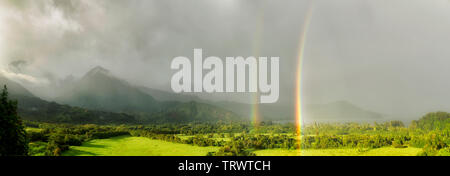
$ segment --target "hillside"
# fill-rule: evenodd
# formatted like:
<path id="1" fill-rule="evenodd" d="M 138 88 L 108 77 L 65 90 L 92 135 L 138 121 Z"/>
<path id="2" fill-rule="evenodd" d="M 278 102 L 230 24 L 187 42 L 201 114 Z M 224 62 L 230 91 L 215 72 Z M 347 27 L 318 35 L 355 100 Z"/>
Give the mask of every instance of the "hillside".
<path id="1" fill-rule="evenodd" d="M 365 110 L 350 103 L 346 101 L 339 101 L 326 104 L 316 104 L 306 105 L 304 109 L 304 114 L 305 121 L 314 122 L 371 122 L 382 119 L 384 116 L 378 113 Z"/>
<path id="2" fill-rule="evenodd" d="M 25 88 L 18 83 L 11 80 L 10 80 L 2 75 L 0 75 L 0 86 L 2 90 L 3 88 L 4 87 L 2 86 L 7 85 L 8 90 L 10 95 L 14 96 L 19 95 L 29 97 L 34 97 L 34 95 Z"/>
<path id="3" fill-rule="evenodd" d="M 17 100 L 18 102 L 18 112 L 22 119 L 27 120 L 44 122 L 61 123 L 85 124 L 89 123 L 104 124 L 139 123 L 133 116 L 121 113 L 114 113 L 101 111 L 89 110 L 82 108 L 69 106 L 43 100 L 35 96 L 19 84 L 4 77 L 0 76 L 0 85 L 7 85 L 10 96 L 10 99 Z"/>
<path id="4" fill-rule="evenodd" d="M 371 122 L 382 119 L 384 116 L 378 113 L 365 110 L 357 106 L 345 101 L 339 101 L 326 104 L 308 104 L 304 106 L 303 113 L 305 121 L 310 122 L 337 122 L 346 121 L 367 122 Z M 285 105 L 269 104 L 260 104 L 259 109 L 262 120 L 294 120 L 294 105 L 289 106 Z M 250 115 L 253 108 L 251 104 L 250 104 L 223 101 L 221 102 L 211 102 L 211 104 L 230 110 L 242 116 L 247 117 Z"/>
<path id="5" fill-rule="evenodd" d="M 170 108 L 166 109 L 161 112 L 153 114 L 151 118 L 153 122 L 173 122 L 177 123 L 184 122 L 190 122 L 197 121 L 206 122 L 240 120 L 240 116 L 231 111 L 226 110 L 212 105 L 201 103 L 196 102 L 192 101 L 192 102 L 183 103 Z"/>
<path id="6" fill-rule="evenodd" d="M 421 118 L 422 119 L 412 121 L 410 125 L 411 128 L 418 128 L 424 130 L 446 130 L 444 129 L 450 130 L 450 113 L 444 112 L 433 112 L 427 114 Z"/>
<path id="7" fill-rule="evenodd" d="M 159 102 L 148 94 L 142 92 L 137 88 L 111 74 L 109 71 L 101 67 L 95 67 L 87 73 L 79 80 L 74 82 L 72 87 L 65 91 L 65 93 L 56 99 L 56 101 L 74 106 L 77 106 L 90 109 L 115 112 L 136 113 L 149 113 L 158 112 L 164 108 L 164 103 Z"/>
<path id="8" fill-rule="evenodd" d="M 70 85 L 66 86 L 63 94 L 52 103 L 42 100 L 34 95 L 17 83 L 0 77 L 0 81 L 9 85 L 12 96 L 19 100 L 20 112 L 26 119 L 32 119 L 42 121 L 85 123 L 108 123 L 113 122 L 122 123 L 149 122 L 153 121 L 160 122 L 177 122 L 232 120 L 251 120 L 251 115 L 254 105 L 242 103 L 223 101 L 218 102 L 203 100 L 195 96 L 187 94 L 178 94 L 150 88 L 134 86 L 116 77 L 107 70 L 101 67 L 96 67 L 84 75 L 81 79 L 72 81 Z M 326 104 L 305 105 L 303 112 L 305 122 L 370 122 L 381 120 L 383 115 L 362 109 L 346 101 L 339 101 Z M 260 120 L 293 120 L 294 105 L 259 104 Z"/>
<path id="9" fill-rule="evenodd" d="M 202 101 L 199 97 L 192 95 L 181 93 L 175 93 L 167 91 L 156 89 L 146 87 L 142 86 L 138 86 L 140 87 L 137 87 L 140 91 L 149 95 L 159 101 L 169 101 L 186 102 L 195 101 L 200 102 Z"/>
<path id="10" fill-rule="evenodd" d="M 134 113 L 121 113 L 108 111 L 91 104 L 84 104 L 90 108 L 87 108 L 60 104 L 43 100 L 35 96 L 19 84 L 4 77 L 0 77 L 0 84 L 8 86 L 11 99 L 18 100 L 18 107 L 19 115 L 25 120 L 56 123 L 87 124 L 89 123 L 98 124 L 130 124 L 156 122 L 172 123 L 199 121 L 207 121 L 212 122 L 219 121 L 240 120 L 239 116 L 232 112 L 215 106 L 192 101 L 185 103 L 175 101 L 159 102 L 159 106 L 166 108 L 142 116 L 138 116 L 147 112 L 145 108 L 145 101 L 155 103 L 154 99 L 150 96 L 144 93 L 139 92 L 133 87 L 112 77 L 108 77 L 108 72 L 99 68 L 97 68 L 87 74 L 77 85 L 81 87 L 81 91 L 74 91 L 79 93 L 100 92 L 95 95 L 91 93 L 92 99 L 97 100 L 111 100 L 118 97 L 128 100 L 132 98 L 138 99 L 127 105 Z M 136 92 L 126 93 L 117 96 L 111 91 L 119 91 L 114 87 L 104 90 L 108 93 L 101 93 L 101 89 L 95 86 L 85 87 L 80 85 L 91 83 L 94 79 L 98 79 L 99 83 L 104 83 L 111 86 L 116 86 L 110 83 L 118 84 L 119 89 L 128 89 L 130 92 L 136 90 Z M 134 95 L 134 97 L 121 97 L 130 94 Z M 124 104 L 119 102 L 113 104 L 118 106 Z M 137 109 L 132 106 L 139 106 L 144 109 Z M 135 96 L 141 96 L 141 99 Z M 98 103 L 100 101 L 92 101 Z"/>

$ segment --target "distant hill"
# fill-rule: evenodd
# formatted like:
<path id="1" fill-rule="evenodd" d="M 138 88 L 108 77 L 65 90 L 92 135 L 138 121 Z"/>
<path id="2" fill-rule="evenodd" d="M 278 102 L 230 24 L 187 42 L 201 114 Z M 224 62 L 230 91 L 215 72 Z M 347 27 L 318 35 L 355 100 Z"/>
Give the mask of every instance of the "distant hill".
<path id="1" fill-rule="evenodd" d="M 311 104 L 303 106 L 303 115 L 306 122 L 342 122 L 346 121 L 361 122 L 371 122 L 382 119 L 384 115 L 377 113 L 362 109 L 348 102 L 344 101 L 339 101 L 326 104 Z M 294 105 L 290 106 L 286 106 L 274 104 L 260 104 L 258 109 L 260 115 L 263 120 L 294 120 Z M 230 110 L 242 116 L 250 118 L 250 115 L 253 108 L 252 104 L 239 103 L 233 102 L 223 101 L 221 102 L 211 102 L 211 104 Z"/>
<path id="2" fill-rule="evenodd" d="M 89 123 L 98 124 L 126 124 L 149 123 L 153 122 L 172 123 L 199 121 L 213 122 L 220 121 L 241 120 L 240 116 L 230 111 L 208 104 L 192 101 L 183 103 L 178 101 L 158 101 L 146 93 L 142 92 L 135 87 L 114 77 L 105 68 L 97 67 L 86 74 L 83 78 L 78 81 L 74 82 L 73 87 L 66 91 L 71 93 L 67 96 L 61 97 L 72 105 L 63 105 L 58 103 L 45 101 L 35 96 L 19 84 L 3 77 L 0 77 L 0 84 L 7 84 L 11 97 L 9 98 L 18 100 L 19 104 L 18 110 L 21 117 L 26 120 L 45 122 L 58 123 L 85 124 Z M 154 89 L 144 89 L 165 100 L 177 100 L 185 98 L 183 101 L 190 99 L 198 99 L 193 96 L 178 97 L 174 94 Z M 146 108 L 149 106 L 161 108 L 149 110 Z"/>
<path id="3" fill-rule="evenodd" d="M 314 104 L 305 106 L 305 110 L 303 115 L 306 121 L 315 122 L 371 122 L 382 119 L 383 115 L 378 113 L 362 109 L 346 101 L 339 101 L 326 104 Z"/>
<path id="4" fill-rule="evenodd" d="M 161 90 L 144 87 L 134 86 L 114 76 L 107 70 L 101 67 L 96 67 L 88 72 L 79 80 L 72 83 L 74 85 L 56 101 L 66 103 L 73 106 L 79 106 L 88 109 L 115 112 L 121 112 L 134 115 L 143 121 L 172 122 L 196 121 L 199 120 L 206 121 L 227 120 L 240 119 L 236 114 L 216 106 L 208 105 L 196 96 L 181 94 L 177 94 Z"/>
<path id="5" fill-rule="evenodd" d="M 433 112 L 427 114 L 420 119 L 416 121 L 417 120 L 413 120 L 410 125 L 411 128 L 418 128 L 424 130 L 443 130 L 447 129 L 450 130 L 450 113 L 444 112 Z"/>
<path id="6" fill-rule="evenodd" d="M 166 109 L 162 112 L 153 114 L 151 119 L 155 122 L 177 122 L 175 123 L 198 121 L 204 122 L 225 121 L 231 121 L 242 120 L 240 116 L 231 111 L 211 105 L 192 101 L 190 102 L 179 104 L 173 107 Z"/>
<path id="7" fill-rule="evenodd" d="M 125 114 L 89 110 L 82 108 L 63 105 L 53 102 L 49 102 L 36 97 L 19 84 L 0 75 L 0 85 L 7 85 L 9 94 L 9 98 L 18 101 L 18 112 L 21 118 L 25 120 L 28 120 L 44 122 L 61 123 L 88 124 L 86 123 L 105 124 L 139 123 L 133 116 Z"/>
<path id="8" fill-rule="evenodd" d="M 146 87 L 142 86 L 138 86 L 140 87 L 137 87 L 140 91 L 145 93 L 151 96 L 157 100 L 160 101 L 172 101 L 185 102 L 196 101 L 198 102 L 203 101 L 200 98 L 194 95 L 190 95 L 181 93 L 175 93 L 167 91 L 151 88 Z"/>
<path id="9" fill-rule="evenodd" d="M 14 95 L 12 96 L 18 95 L 30 97 L 34 97 L 34 95 L 25 88 L 18 83 L 11 80 L 10 80 L 2 75 L 0 75 L 0 89 L 2 90 L 5 84 L 6 85 L 7 85 L 8 90 L 10 95 Z"/>
<path id="10" fill-rule="evenodd" d="M 292 108 L 293 107 L 274 104 L 258 104 L 258 110 L 262 120 L 279 120 L 292 119 L 293 117 L 293 112 Z M 251 118 L 250 116 L 252 113 L 254 105 L 252 104 L 243 103 L 228 101 L 221 101 L 215 102 L 209 101 L 208 103 L 221 107 L 225 109 L 230 110 L 244 117 Z"/>
<path id="11" fill-rule="evenodd" d="M 101 67 L 96 67 L 91 70 L 80 79 L 71 81 L 64 89 L 64 93 L 54 100 L 59 103 L 53 103 L 42 100 L 31 93 L 19 84 L 0 76 L 0 83 L 6 83 L 10 89 L 11 95 L 19 100 L 20 112 L 25 119 L 44 120 L 57 122 L 96 123 L 116 122 L 125 123 L 150 122 L 150 121 L 161 122 L 215 121 L 220 120 L 251 120 L 251 115 L 255 105 L 235 102 L 223 101 L 219 102 L 204 100 L 190 94 L 178 94 L 156 89 L 134 86 L 116 77 L 107 70 Z M 383 115 L 360 108 L 346 101 L 340 101 L 326 104 L 305 105 L 303 109 L 303 118 L 305 122 L 370 122 L 381 120 Z M 294 105 L 259 104 L 258 107 L 261 120 L 294 120 Z"/>
<path id="12" fill-rule="evenodd" d="M 148 114 L 160 111 L 167 105 L 156 100 L 150 95 L 141 91 L 137 88 L 111 74 L 109 71 L 101 67 L 95 67 L 87 73 L 79 80 L 74 82 L 72 87 L 68 89 L 65 93 L 56 99 L 56 101 L 74 106 L 77 106 L 90 109 L 115 112 L 136 113 L 148 113 Z"/>

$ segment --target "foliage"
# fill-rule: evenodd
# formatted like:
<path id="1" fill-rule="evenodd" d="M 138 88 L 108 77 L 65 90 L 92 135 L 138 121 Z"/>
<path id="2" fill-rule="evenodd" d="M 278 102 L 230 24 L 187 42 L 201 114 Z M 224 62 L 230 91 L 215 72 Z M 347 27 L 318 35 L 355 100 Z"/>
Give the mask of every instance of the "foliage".
<path id="1" fill-rule="evenodd" d="M 27 135 L 23 125 L 17 113 L 17 102 L 8 99 L 8 91 L 5 85 L 0 97 L 0 156 L 7 156 L 28 155 L 28 146 Z"/>
<path id="2" fill-rule="evenodd" d="M 94 139 L 104 139 L 116 136 L 127 135 L 174 143 L 185 144 L 198 147 L 220 147 L 215 151 L 210 151 L 207 155 L 226 156 L 250 156 L 255 155 L 254 151 L 269 150 L 290 150 L 295 152 L 298 148 L 294 124 L 281 124 L 270 122 L 263 122 L 256 126 L 248 122 L 202 122 L 153 124 L 132 126 L 133 125 L 94 125 L 90 124 L 82 125 L 39 123 L 26 121 L 26 124 L 39 130 L 30 130 L 28 137 L 33 143 L 40 142 L 46 143 L 46 155 L 59 155 L 72 146 L 79 146 Z M 437 122 L 435 118 L 429 119 L 427 115 L 414 126 L 407 127 L 401 122 L 397 121 L 369 124 L 347 123 L 318 123 L 307 125 L 302 128 L 301 150 L 351 150 L 362 155 L 383 149 L 390 149 L 385 151 L 415 151 L 418 147 L 423 149 L 420 155 L 428 156 L 433 155 L 449 155 L 450 133 L 446 128 L 441 128 L 447 123 L 445 118 L 439 118 L 442 122 Z M 430 127 L 430 125 L 416 125 L 419 124 L 435 124 Z"/>

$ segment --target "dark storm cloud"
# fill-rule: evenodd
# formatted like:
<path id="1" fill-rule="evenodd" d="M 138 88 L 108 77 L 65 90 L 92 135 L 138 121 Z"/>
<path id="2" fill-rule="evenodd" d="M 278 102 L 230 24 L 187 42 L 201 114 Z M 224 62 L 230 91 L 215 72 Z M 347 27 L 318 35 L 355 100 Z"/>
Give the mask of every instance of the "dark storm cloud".
<path id="1" fill-rule="evenodd" d="M 22 72 L 22 68 L 25 67 L 26 67 L 27 63 L 27 61 L 23 60 L 15 60 L 9 63 L 9 69 L 16 72 Z"/>
<path id="2" fill-rule="evenodd" d="M 171 60 L 178 55 L 192 58 L 193 48 L 203 48 L 204 56 L 246 56 L 255 55 L 280 57 L 280 104 L 291 104 L 293 100 L 298 44 L 308 2 L 295 0 L 277 1 L 201 0 L 197 1 L 175 0 L 117 1 L 95 0 L 66 1 L 54 0 L 25 0 L 13 1 L 0 1 L 0 60 L 2 72 L 21 72 L 19 76 L 34 80 L 45 80 L 36 82 L 51 84 L 70 75 L 78 77 L 97 65 L 107 68 L 120 77 L 136 84 L 170 90 L 170 79 L 173 73 L 169 68 Z M 316 0 L 306 44 L 304 68 L 304 101 L 308 103 L 324 103 L 341 100 L 347 100 L 364 108 L 388 114 L 416 115 L 431 110 L 450 110 L 446 89 L 450 89 L 447 76 L 450 72 L 450 51 L 446 47 L 450 41 L 450 35 L 446 35 L 450 29 L 450 6 L 447 0 L 422 1 L 418 0 L 339 0 Z M 251 98 L 237 94 L 214 94 L 212 99 L 225 99 L 245 101 Z M 8 68 L 9 63 L 23 62 L 28 64 Z"/>

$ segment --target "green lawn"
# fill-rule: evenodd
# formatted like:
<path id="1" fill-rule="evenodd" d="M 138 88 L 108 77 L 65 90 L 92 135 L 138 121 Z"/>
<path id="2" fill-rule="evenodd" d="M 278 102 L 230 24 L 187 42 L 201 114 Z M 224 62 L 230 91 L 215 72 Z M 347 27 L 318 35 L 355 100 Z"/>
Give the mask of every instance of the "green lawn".
<path id="1" fill-rule="evenodd" d="M 356 149 L 309 149 L 301 151 L 301 156 L 415 156 L 423 150 L 419 148 L 402 148 L 385 147 L 381 148 L 373 149 L 363 152 L 361 152 Z M 253 152 L 258 156 L 299 156 L 299 152 L 295 150 L 275 149 L 268 150 L 259 150 Z"/>
<path id="2" fill-rule="evenodd" d="M 62 154 L 64 156 L 206 156 L 207 153 L 216 151 L 220 148 L 216 147 L 201 147 L 185 144 L 181 144 L 169 142 L 158 140 L 154 140 L 143 137 L 139 137 L 122 136 L 106 139 L 98 139 L 90 141 L 85 143 L 81 146 L 70 146 L 70 149 Z"/>

